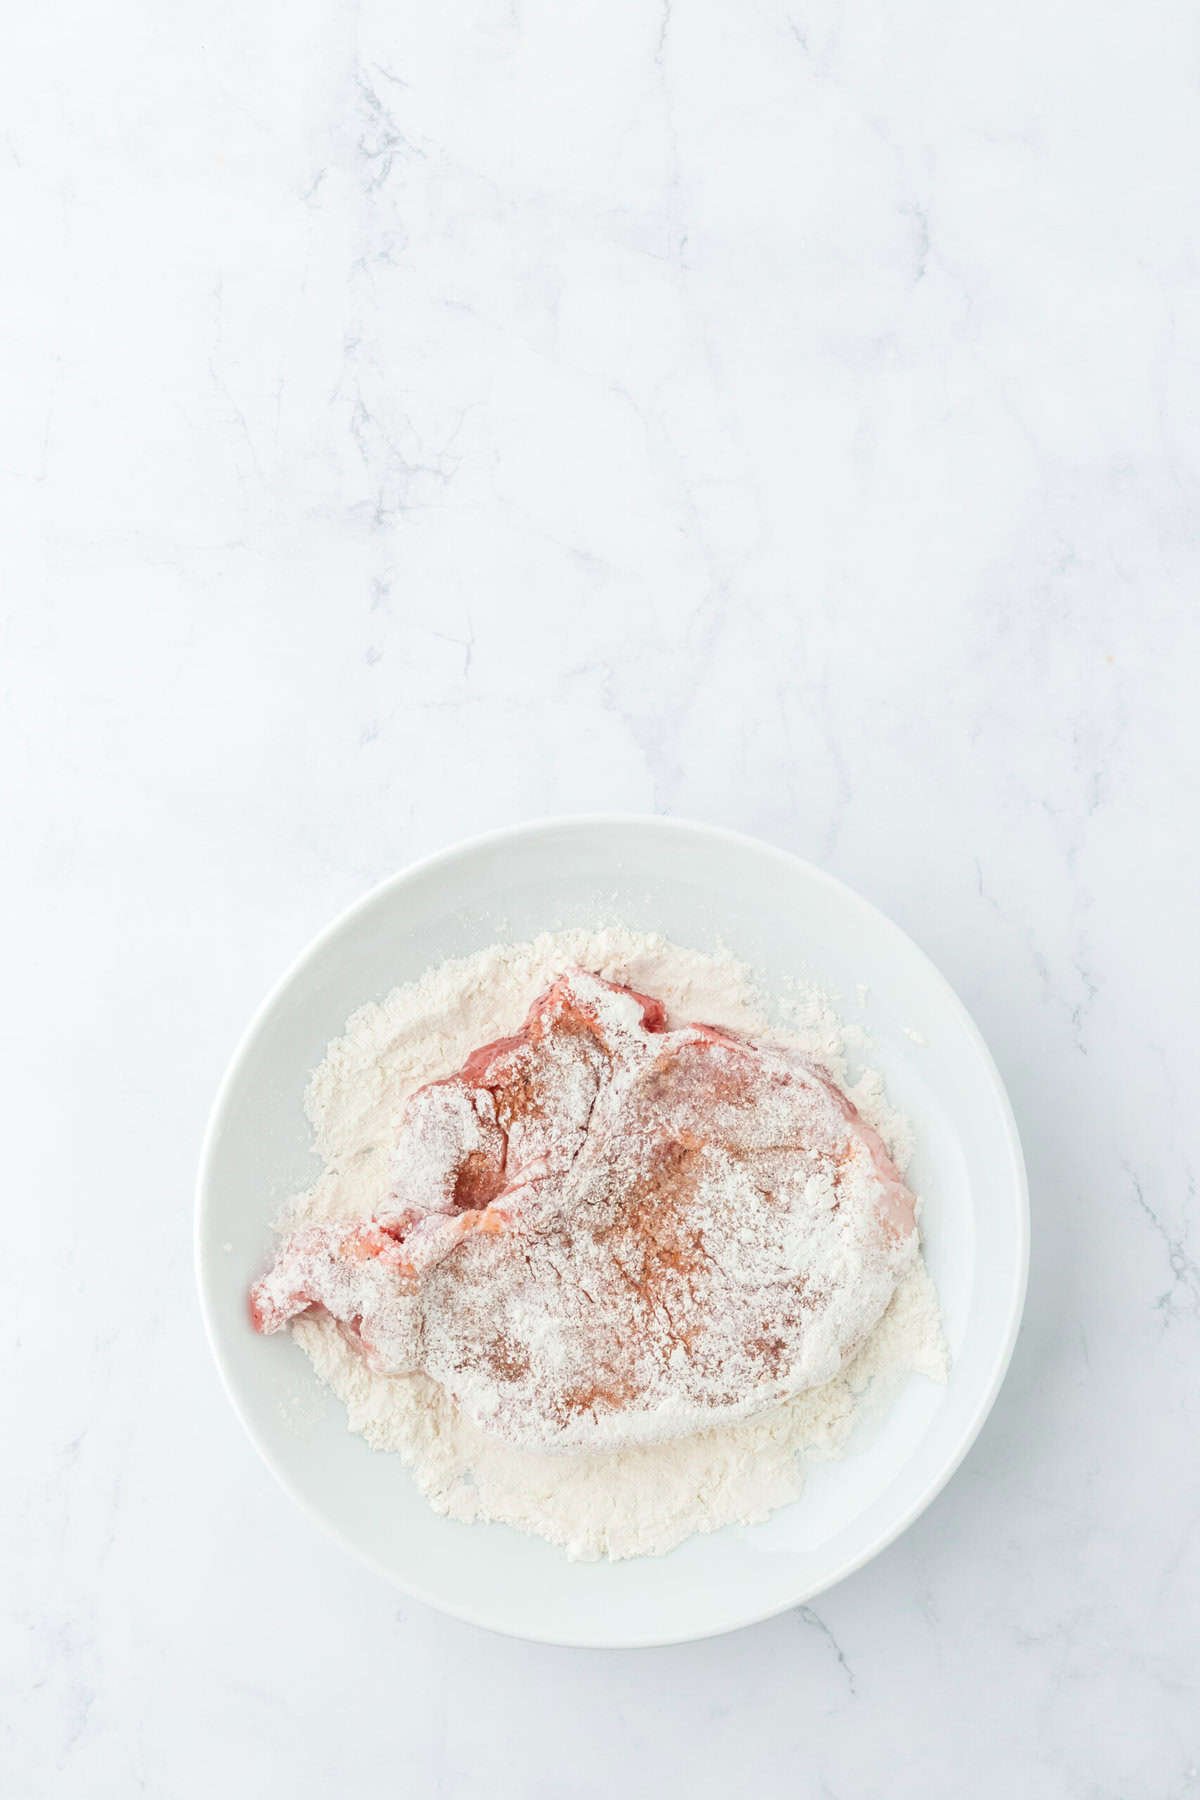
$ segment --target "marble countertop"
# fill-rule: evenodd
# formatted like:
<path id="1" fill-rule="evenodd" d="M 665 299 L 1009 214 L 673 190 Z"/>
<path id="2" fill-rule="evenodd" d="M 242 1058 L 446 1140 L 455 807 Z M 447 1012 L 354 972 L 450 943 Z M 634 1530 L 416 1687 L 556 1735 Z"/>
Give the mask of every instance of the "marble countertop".
<path id="1" fill-rule="evenodd" d="M 491 1 L 168 7 L 122 1 L 25 11 L 5 43 L 0 167 L 6 235 L 0 464 L 3 533 L 7 1167 L 1 1791 L 11 1797 L 406 1794 L 588 1800 L 616 1793 L 1175 1800 L 1200 1792 L 1200 1226 L 1195 1177 L 1200 418 L 1196 21 L 1188 5 L 910 7 L 836 0 L 637 0 L 621 8 Z M 812 1605 L 731 1638 L 654 1653 L 578 1653 L 504 1642 L 405 1602 L 286 1505 L 225 1403 L 202 1332 L 191 1272 L 191 1188 L 205 1115 L 232 1044 L 267 985 L 330 915 L 415 855 L 522 817 L 593 809 L 677 813 L 744 828 L 819 861 L 886 909 L 931 953 L 972 1007 L 1010 1085 L 1029 1158 L 1035 1234 L 1027 1321 L 998 1407 L 955 1481 L 895 1547 Z"/>

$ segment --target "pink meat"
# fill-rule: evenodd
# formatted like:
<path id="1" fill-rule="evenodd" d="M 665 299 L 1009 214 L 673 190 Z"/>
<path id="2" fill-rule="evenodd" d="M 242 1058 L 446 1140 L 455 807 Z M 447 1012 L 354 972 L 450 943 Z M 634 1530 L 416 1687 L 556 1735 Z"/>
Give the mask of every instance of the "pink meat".
<path id="1" fill-rule="evenodd" d="M 394 1202 L 369 1221 L 303 1227 L 284 1241 L 271 1272 L 251 1290 L 255 1328 L 271 1333 L 308 1308 L 324 1308 L 380 1373 L 431 1375 L 483 1428 L 528 1447 L 598 1447 L 677 1435 L 760 1409 L 830 1377 L 880 1316 L 916 1247 L 913 1199 L 876 1134 L 825 1072 L 800 1058 L 701 1024 L 670 1030 L 660 1001 L 574 970 L 536 1000 L 520 1033 L 475 1050 L 458 1073 L 421 1089 L 408 1100 L 396 1138 Z"/>

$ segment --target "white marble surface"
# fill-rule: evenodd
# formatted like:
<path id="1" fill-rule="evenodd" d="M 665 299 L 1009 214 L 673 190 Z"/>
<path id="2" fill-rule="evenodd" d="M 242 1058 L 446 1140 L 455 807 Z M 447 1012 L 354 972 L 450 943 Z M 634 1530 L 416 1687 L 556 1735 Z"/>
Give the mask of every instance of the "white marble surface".
<path id="1" fill-rule="evenodd" d="M 7 1198 L 0 1789 L 7 1797 L 421 1794 L 588 1800 L 617 1793 L 1178 1800 L 1199 1790 L 1200 1236 L 1194 1175 L 1200 399 L 1197 42 L 1193 7 L 750 0 L 424 6 L 297 0 L 176 8 L 118 0 L 25 10 L 6 27 L 0 165 L 4 226 L 0 504 L 3 522 Z M 502 1642 L 408 1604 L 324 1540 L 277 1492 L 222 1398 L 201 1332 L 190 1267 L 191 1184 L 205 1112 L 233 1040 L 267 984 L 330 914 L 411 857 L 479 829 L 550 811 L 672 811 L 748 828 L 823 862 L 891 912 L 932 953 L 972 1006 L 1010 1083 L 1027 1145 L 1036 1226 L 1028 1319 L 1001 1402 L 959 1477 L 902 1542 L 814 1606 L 724 1641 L 647 1654 L 574 1653 Z"/>

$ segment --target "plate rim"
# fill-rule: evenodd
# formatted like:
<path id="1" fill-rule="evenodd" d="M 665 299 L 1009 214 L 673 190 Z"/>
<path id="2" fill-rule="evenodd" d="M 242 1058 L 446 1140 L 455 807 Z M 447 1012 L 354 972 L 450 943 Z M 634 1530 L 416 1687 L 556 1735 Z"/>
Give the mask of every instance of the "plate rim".
<path id="1" fill-rule="evenodd" d="M 1028 1177 L 1018 1128 L 1009 1093 L 981 1030 L 952 984 L 918 943 L 874 903 L 819 865 L 755 835 L 694 819 L 650 813 L 611 812 L 544 816 L 474 834 L 410 862 L 372 886 L 342 910 L 301 948 L 257 1005 L 237 1041 L 216 1090 L 202 1139 L 193 1210 L 193 1263 L 205 1333 L 225 1394 L 254 1448 L 278 1484 L 311 1520 L 360 1562 L 417 1602 L 497 1635 L 568 1648 L 658 1648 L 722 1636 L 763 1623 L 830 1590 L 862 1568 L 898 1539 L 944 1490 L 975 1443 L 1004 1383 L 1020 1331 L 1028 1286 L 1031 1228 Z M 591 830 L 617 827 L 699 836 L 798 868 L 905 944 L 949 1002 L 981 1060 L 999 1107 L 1014 1187 L 1016 1231 L 1015 1282 L 1006 1303 L 1008 1324 L 975 1412 L 954 1451 L 915 1499 L 863 1546 L 818 1581 L 763 1611 L 757 1604 L 747 1615 L 700 1630 L 585 1640 L 548 1631 L 513 1630 L 460 1604 L 448 1602 L 394 1571 L 339 1528 L 285 1474 L 241 1404 L 217 1327 L 209 1291 L 210 1259 L 204 1243 L 204 1221 L 218 1134 L 248 1054 L 268 1014 L 307 964 L 362 913 L 391 890 L 463 856 L 560 829 Z"/>

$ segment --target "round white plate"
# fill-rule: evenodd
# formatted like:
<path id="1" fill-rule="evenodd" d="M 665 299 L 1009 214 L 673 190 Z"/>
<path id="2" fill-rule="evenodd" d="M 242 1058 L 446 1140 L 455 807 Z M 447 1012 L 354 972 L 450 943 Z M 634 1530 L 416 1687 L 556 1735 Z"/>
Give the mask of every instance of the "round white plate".
<path id="1" fill-rule="evenodd" d="M 946 981 L 899 928 L 829 875 L 764 843 L 693 823 L 607 816 L 537 823 L 477 839 L 411 868 L 371 893 L 319 936 L 264 1003 L 236 1053 L 215 1103 L 199 1177 L 196 1250 L 200 1288 L 212 1345 L 231 1399 L 262 1455 L 288 1491 L 345 1544 L 413 1596 L 469 1621 L 526 1638 L 582 1646 L 637 1646 L 688 1640 L 740 1627 L 812 1598 L 886 1547 L 937 1494 L 967 1451 L 995 1399 L 1017 1334 L 1028 1266 L 1028 1200 L 1020 1144 L 1005 1089 L 977 1029 Z M 551 928 L 619 921 L 701 949 L 723 943 L 757 969 L 767 989 L 798 974 L 839 995 L 844 1016 L 864 1024 L 875 1039 L 870 1059 L 915 1127 L 917 1147 L 909 1178 L 922 1198 L 926 1256 L 941 1299 L 953 1367 L 947 1388 L 913 1376 L 883 1419 L 857 1435 L 843 1460 L 813 1467 L 803 1497 L 762 1525 L 694 1538 L 666 1557 L 573 1565 L 554 1547 L 501 1526 L 460 1525 L 434 1515 L 396 1457 L 375 1453 L 347 1430 L 343 1408 L 318 1383 L 289 1337 L 257 1338 L 247 1321 L 246 1292 L 271 1252 L 270 1220 L 282 1200 L 315 1177 L 302 1101 L 308 1076 L 352 1010 L 445 959 Z"/>

